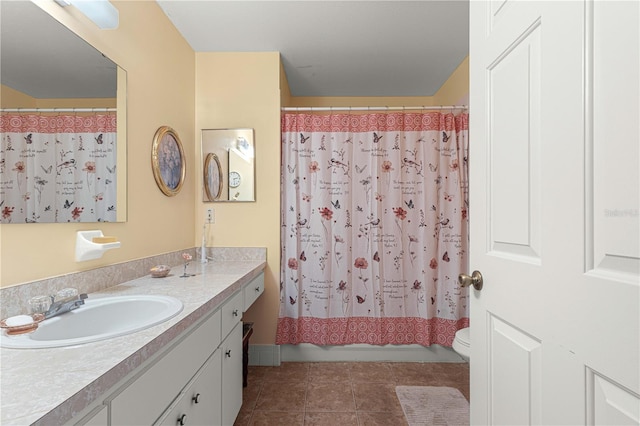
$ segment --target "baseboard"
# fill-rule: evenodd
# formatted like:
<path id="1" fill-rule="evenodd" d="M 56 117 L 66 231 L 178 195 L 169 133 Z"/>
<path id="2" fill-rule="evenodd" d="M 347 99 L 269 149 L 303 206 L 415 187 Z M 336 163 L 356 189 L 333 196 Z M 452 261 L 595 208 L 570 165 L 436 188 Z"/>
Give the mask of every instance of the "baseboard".
<path id="1" fill-rule="evenodd" d="M 249 356 L 248 361 L 249 365 L 256 366 L 279 366 L 281 361 L 280 356 L 280 345 L 261 345 L 257 344 L 255 345 L 249 344 L 248 354 Z"/>
<path id="2" fill-rule="evenodd" d="M 280 361 L 301 362 L 336 362 L 340 361 L 397 362 L 446 362 L 457 363 L 466 362 L 451 348 L 436 345 L 425 347 L 418 345 L 396 345 L 378 346 L 362 344 L 339 346 L 320 346 L 309 344 L 301 344 L 299 345 L 249 345 L 249 365 L 280 365 Z"/>

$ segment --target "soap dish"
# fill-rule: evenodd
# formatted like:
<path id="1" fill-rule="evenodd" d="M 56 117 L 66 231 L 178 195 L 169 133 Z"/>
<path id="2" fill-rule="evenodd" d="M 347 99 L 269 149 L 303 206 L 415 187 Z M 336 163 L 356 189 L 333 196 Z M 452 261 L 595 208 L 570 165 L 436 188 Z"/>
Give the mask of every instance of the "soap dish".
<path id="1" fill-rule="evenodd" d="M 0 320 L 0 328 L 5 329 L 7 335 L 16 335 L 29 333 L 34 331 L 38 328 L 38 324 L 45 319 L 44 314 L 39 313 L 35 314 L 32 314 L 33 322 L 25 325 L 9 326 L 6 323 L 6 319 Z"/>
<path id="2" fill-rule="evenodd" d="M 168 265 L 159 265 L 152 267 L 150 270 L 151 276 L 155 278 L 161 278 L 166 277 L 169 273 L 171 269 Z"/>

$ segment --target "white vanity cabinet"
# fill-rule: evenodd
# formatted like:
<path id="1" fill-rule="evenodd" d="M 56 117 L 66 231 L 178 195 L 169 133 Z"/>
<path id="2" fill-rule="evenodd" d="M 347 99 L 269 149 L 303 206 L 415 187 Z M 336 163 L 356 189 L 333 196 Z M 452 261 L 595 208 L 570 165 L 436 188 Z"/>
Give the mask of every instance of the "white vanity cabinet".
<path id="1" fill-rule="evenodd" d="M 154 363 L 133 376 L 122 390 L 118 392 L 107 400 L 110 406 L 110 425 L 149 425 L 155 422 L 167 409 L 206 362 L 218 348 L 220 341 L 221 321 L 219 309 L 211 315 L 185 337 L 179 338 L 177 343 Z"/>
<path id="2" fill-rule="evenodd" d="M 117 392 L 104 402 L 110 407 L 110 426 L 151 424 L 162 425 L 233 425 L 242 404 L 242 328 L 241 317 L 244 309 L 245 291 L 249 284 L 256 286 L 255 279 L 224 301 L 221 307 L 175 343 L 172 347 L 149 366 L 144 367 L 137 373 Z"/>
<path id="3" fill-rule="evenodd" d="M 229 296 L 180 334 L 164 348 L 159 351 L 88 406 L 75 418 L 70 419 L 67 425 L 84 426 L 179 425 L 232 426 L 242 406 L 243 358 L 243 330 L 242 315 L 264 291 L 264 271 Z"/>
<path id="4" fill-rule="evenodd" d="M 0 366 L 4 387 L 12 391 L 1 398 L 0 424 L 38 424 L 74 426 L 123 426 L 184 423 L 191 425 L 233 425 L 242 404 L 243 330 L 242 315 L 264 290 L 264 274 L 266 251 L 260 250 L 254 259 L 212 262 L 201 266 L 198 273 L 186 280 L 175 274 L 160 280 L 146 276 L 122 283 L 95 295 L 166 295 L 182 299 L 183 310 L 166 322 L 128 335 L 68 348 L 47 348 L 35 351 L 25 351 L 3 348 Z M 51 391 L 34 398 L 30 397 L 33 383 L 45 382 Z M 25 355 L 33 365 L 48 365 L 46 371 L 23 368 Z M 224 258 L 243 258 L 243 250 L 234 248 Z M 248 346 L 249 332 L 243 342 Z"/>

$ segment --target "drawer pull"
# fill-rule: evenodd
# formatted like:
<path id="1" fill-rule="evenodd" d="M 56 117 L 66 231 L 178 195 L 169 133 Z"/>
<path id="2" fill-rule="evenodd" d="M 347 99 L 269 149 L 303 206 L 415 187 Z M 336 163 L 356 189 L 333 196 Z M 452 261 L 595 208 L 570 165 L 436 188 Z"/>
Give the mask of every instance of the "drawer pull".
<path id="1" fill-rule="evenodd" d="M 192 398 L 192 402 L 193 400 L 194 404 L 198 404 L 199 402 L 200 393 L 198 393 L 193 397 Z"/>
<path id="2" fill-rule="evenodd" d="M 184 426 L 185 424 L 186 414 L 182 414 L 178 419 L 178 423 L 180 426 Z"/>
<path id="3" fill-rule="evenodd" d="M 255 290 L 256 292 L 260 292 L 260 287 L 256 287 Z"/>
<path id="4" fill-rule="evenodd" d="M 231 351 L 230 349 L 225 352 L 225 356 L 230 358 L 231 356 Z"/>
<path id="5" fill-rule="evenodd" d="M 235 317 L 237 317 L 239 312 L 238 309 L 234 309 L 236 310 L 233 310 L 232 315 Z"/>

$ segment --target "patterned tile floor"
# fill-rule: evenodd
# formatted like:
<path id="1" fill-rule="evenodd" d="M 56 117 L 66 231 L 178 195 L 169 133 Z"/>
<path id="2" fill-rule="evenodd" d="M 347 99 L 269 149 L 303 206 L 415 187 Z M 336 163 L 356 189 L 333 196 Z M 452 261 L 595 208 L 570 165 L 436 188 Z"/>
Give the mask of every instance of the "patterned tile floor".
<path id="1" fill-rule="evenodd" d="M 386 426 L 407 425 L 395 392 L 396 385 L 434 386 L 447 386 L 459 389 L 464 396 L 469 400 L 469 365 L 465 363 L 402 363 L 380 362 L 337 362 L 307 363 L 287 362 L 278 367 L 249 367 L 248 385 L 243 392 L 243 405 L 234 426 L 261 425 L 275 426 L 306 425 L 322 426 L 326 425 L 355 426 L 382 425 Z"/>

